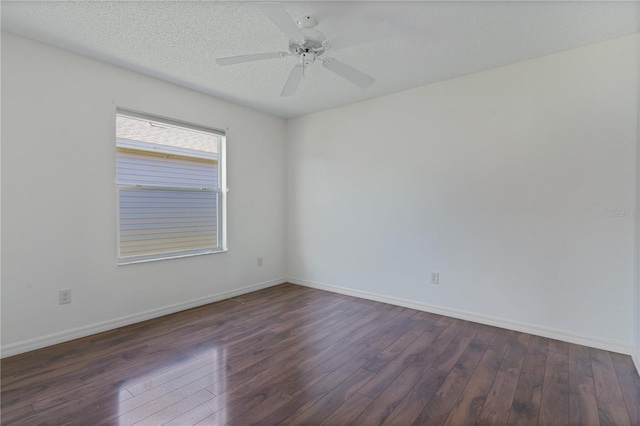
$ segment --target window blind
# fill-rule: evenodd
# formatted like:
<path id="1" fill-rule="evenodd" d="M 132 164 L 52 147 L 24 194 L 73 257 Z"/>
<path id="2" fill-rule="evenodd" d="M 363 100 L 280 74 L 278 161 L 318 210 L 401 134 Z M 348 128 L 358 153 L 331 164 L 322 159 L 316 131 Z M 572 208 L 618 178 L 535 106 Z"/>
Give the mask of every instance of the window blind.
<path id="1" fill-rule="evenodd" d="M 134 188 L 128 189 L 120 188 L 119 195 L 120 258 L 166 253 L 200 251 L 217 247 L 217 215 L 218 193 L 210 191 L 178 190 L 165 190 Z"/>

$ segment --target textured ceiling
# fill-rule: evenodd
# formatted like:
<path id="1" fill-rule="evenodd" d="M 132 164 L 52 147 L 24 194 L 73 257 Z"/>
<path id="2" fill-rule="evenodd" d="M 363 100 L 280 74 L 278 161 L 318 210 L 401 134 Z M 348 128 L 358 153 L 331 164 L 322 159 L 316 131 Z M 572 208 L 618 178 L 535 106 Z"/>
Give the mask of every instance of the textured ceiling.
<path id="1" fill-rule="evenodd" d="M 390 22 L 400 34 L 393 38 L 337 51 L 331 55 L 375 77 L 377 81 L 364 91 L 316 64 L 308 70 L 296 95 L 291 98 L 280 98 L 280 91 L 296 59 L 292 57 L 221 67 L 215 64 L 214 58 L 244 54 L 288 50 L 288 41 L 276 26 L 251 2 L 121 1 L 44 1 L 1 1 L 2 30 L 54 45 L 283 117 L 292 117 L 492 68 L 637 32 L 640 12 L 639 2 L 405 2 L 401 1 L 379 2 L 282 2 L 283 6 L 294 20 L 309 14 L 318 20 L 317 28 L 329 38 L 380 23 Z"/>

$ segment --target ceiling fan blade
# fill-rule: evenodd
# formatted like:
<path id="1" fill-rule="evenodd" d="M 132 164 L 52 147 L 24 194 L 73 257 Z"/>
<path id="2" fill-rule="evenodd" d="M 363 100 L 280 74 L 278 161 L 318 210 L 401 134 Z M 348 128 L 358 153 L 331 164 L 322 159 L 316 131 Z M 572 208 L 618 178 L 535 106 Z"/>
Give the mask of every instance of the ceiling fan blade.
<path id="1" fill-rule="evenodd" d="M 293 96 L 296 92 L 303 76 L 303 67 L 300 65 L 296 65 L 291 71 L 287 79 L 280 95 L 281 96 Z"/>
<path id="2" fill-rule="evenodd" d="M 375 78 L 344 63 L 332 58 L 322 62 L 323 66 L 356 85 L 364 89 L 375 82 Z"/>
<path id="3" fill-rule="evenodd" d="M 304 36 L 301 31 L 281 4 L 272 2 L 259 2 L 255 5 L 286 35 L 291 40 L 300 42 L 304 40 Z"/>
<path id="4" fill-rule="evenodd" d="M 285 56 L 289 55 L 289 53 L 283 52 L 271 52 L 267 53 L 250 54 L 235 56 L 222 58 L 218 58 L 214 61 L 219 65 L 224 66 L 255 61 L 277 58 L 281 58 Z"/>
<path id="5" fill-rule="evenodd" d="M 396 35 L 396 31 L 390 24 L 381 24 L 350 33 L 328 40 L 327 43 L 329 47 L 336 50 L 380 40 L 390 38 Z"/>

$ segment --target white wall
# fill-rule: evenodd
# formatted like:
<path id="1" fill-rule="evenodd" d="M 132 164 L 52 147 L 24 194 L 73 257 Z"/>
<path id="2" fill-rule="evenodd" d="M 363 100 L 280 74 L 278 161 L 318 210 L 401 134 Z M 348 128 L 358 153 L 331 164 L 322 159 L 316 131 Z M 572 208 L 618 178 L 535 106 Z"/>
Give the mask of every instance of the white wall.
<path id="1" fill-rule="evenodd" d="M 431 309 L 438 306 L 451 313 L 629 353 L 633 335 L 634 218 L 606 217 L 605 210 L 631 210 L 635 208 L 638 36 L 634 35 L 512 65 L 290 120 L 288 124 L 288 271 L 295 282 L 375 297 L 395 298 Z M 440 272 L 440 285 L 429 284 L 431 270 Z"/>
<path id="2" fill-rule="evenodd" d="M 284 120 L 61 50 L 4 33 L 2 37 L 2 333 L 3 356 L 204 302 L 282 280 L 285 275 L 285 144 L 286 124 Z M 228 200 L 228 253 L 116 267 L 115 133 L 114 118 L 115 105 L 218 128 L 229 128 L 227 142 L 228 184 L 231 189 Z M 73 300 L 69 305 L 58 305 L 58 289 L 72 288 Z M 256 258 L 264 256 L 264 267 L 256 267 Z"/>
<path id="3" fill-rule="evenodd" d="M 636 174 L 636 210 L 639 214 L 636 218 L 636 248 L 635 257 L 636 267 L 635 271 L 636 275 L 634 304 L 635 314 L 633 323 L 635 344 L 634 345 L 634 361 L 638 371 L 640 373 L 640 84 L 638 85 L 637 124 L 637 148 L 636 153 L 637 157 Z M 638 54 L 637 73 L 638 81 L 640 82 L 640 31 L 637 35 L 638 39 Z"/>

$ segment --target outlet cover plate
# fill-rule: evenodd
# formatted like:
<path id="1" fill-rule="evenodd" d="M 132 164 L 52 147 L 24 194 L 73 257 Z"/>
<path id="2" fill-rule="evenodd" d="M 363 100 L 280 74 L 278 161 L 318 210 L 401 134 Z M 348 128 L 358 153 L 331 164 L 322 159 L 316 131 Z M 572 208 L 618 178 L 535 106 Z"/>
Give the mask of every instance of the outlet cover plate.
<path id="1" fill-rule="evenodd" d="M 60 290 L 59 293 L 59 305 L 71 303 L 71 292 L 70 288 L 65 290 Z"/>

